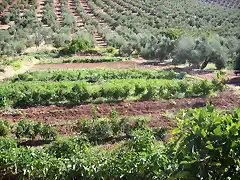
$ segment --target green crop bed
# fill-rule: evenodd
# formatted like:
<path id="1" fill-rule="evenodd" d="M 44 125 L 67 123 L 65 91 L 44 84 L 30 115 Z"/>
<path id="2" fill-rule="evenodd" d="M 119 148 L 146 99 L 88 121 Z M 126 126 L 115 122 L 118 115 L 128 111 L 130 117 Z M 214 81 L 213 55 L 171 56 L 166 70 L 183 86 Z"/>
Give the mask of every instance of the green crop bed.
<path id="1" fill-rule="evenodd" d="M 179 75 L 173 71 L 156 70 L 138 69 L 119 69 L 121 70 L 113 69 L 102 69 L 98 68 L 100 69 L 91 69 L 69 70 L 61 70 L 41 71 L 37 71 L 29 72 L 22 74 L 20 74 L 10 80 L 14 82 L 17 81 L 65 81 L 63 80 L 70 81 L 89 80 L 93 80 L 97 81 L 99 80 L 120 79 L 154 79 L 176 79 Z"/>
<path id="2" fill-rule="evenodd" d="M 183 110 L 177 117 L 177 127 L 172 132 L 171 141 L 167 143 L 157 140 L 156 134 L 161 135 L 163 131 L 161 129 L 154 131 L 148 128 L 145 121 L 135 121 L 134 125 L 130 124 L 126 134 L 125 140 L 109 149 L 94 145 L 91 141 L 92 135 L 99 140 L 105 139 L 116 132 L 121 132 L 121 127 L 128 127 L 127 124 L 119 126 L 117 119 L 113 117 L 109 120 L 101 119 L 96 119 L 89 121 L 80 121 L 77 126 L 79 133 L 74 137 L 60 138 L 43 147 L 28 147 L 18 146 L 17 141 L 13 139 L 5 137 L 0 137 L 0 176 L 4 179 L 94 179 L 130 179 L 134 180 L 141 179 L 154 179 L 158 180 L 175 179 L 213 179 L 239 179 L 239 163 L 240 145 L 239 138 L 240 124 L 239 126 L 240 109 L 236 109 L 232 113 L 219 111 L 209 104 L 206 108 Z M 24 129 L 23 125 L 27 125 L 27 127 L 33 127 L 27 122 L 21 121 L 17 127 Z M 42 130 L 38 126 L 37 130 L 42 134 Z M 42 136 L 47 140 L 49 137 Z"/>
<path id="3" fill-rule="evenodd" d="M 1 99 L 0 104 L 2 106 L 10 105 L 19 106 L 46 105 L 53 104 L 79 104 L 89 102 L 94 102 L 97 100 L 101 99 L 105 101 L 111 100 L 112 101 L 130 99 L 128 98 L 141 99 L 159 99 L 163 98 L 168 99 L 173 98 L 194 97 L 205 96 L 210 94 L 215 91 L 221 90 L 223 88 L 223 84 L 215 80 L 211 82 L 206 80 L 193 80 L 195 81 L 186 80 L 148 79 L 150 80 L 142 79 L 126 79 L 122 80 L 112 80 L 107 82 L 95 83 L 89 83 L 82 81 L 69 82 L 64 81 L 58 82 L 17 82 L 15 83 L 7 82 L 0 85 L 0 95 Z"/>

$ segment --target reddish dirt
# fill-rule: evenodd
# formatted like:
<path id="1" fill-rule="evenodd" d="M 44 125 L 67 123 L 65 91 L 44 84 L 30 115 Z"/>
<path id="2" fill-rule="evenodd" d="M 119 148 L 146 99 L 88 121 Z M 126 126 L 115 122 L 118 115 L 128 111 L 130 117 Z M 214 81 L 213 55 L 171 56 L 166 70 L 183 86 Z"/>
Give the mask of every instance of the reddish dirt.
<path id="1" fill-rule="evenodd" d="M 36 65 L 31 69 L 34 70 L 51 69 L 73 69 L 90 68 L 117 68 L 115 69 L 122 68 L 131 68 L 140 67 L 140 64 L 134 61 L 124 61 L 122 62 L 112 62 L 94 63 L 78 63 L 60 64 L 42 64 Z"/>
<path id="2" fill-rule="evenodd" d="M 123 102 L 114 104 L 114 103 L 106 104 L 108 103 L 100 104 L 96 105 L 98 110 L 99 117 L 104 116 L 109 116 L 112 107 L 115 107 L 121 116 L 126 116 L 147 115 L 152 117 L 152 119 L 149 123 L 149 127 L 155 127 L 166 126 L 170 127 L 174 126 L 173 122 L 169 120 L 166 116 L 166 111 L 170 113 L 170 114 L 177 111 L 181 109 L 193 107 L 200 107 L 205 105 L 205 103 L 210 102 L 218 108 L 231 110 L 235 107 L 240 107 L 240 96 L 234 95 L 232 90 L 227 90 L 219 94 L 215 97 L 203 98 L 187 98 L 171 100 L 146 101 L 134 102 Z M 41 121 L 45 123 L 57 124 L 59 129 L 65 134 L 66 133 L 71 134 L 71 129 L 70 124 L 81 118 L 91 117 L 91 111 L 92 105 L 88 104 L 86 105 L 82 105 L 70 107 L 61 107 L 53 105 L 51 106 L 46 106 L 32 107 L 25 109 L 18 109 L 22 114 L 8 114 L 4 113 L 0 114 L 0 118 L 12 119 L 12 120 L 16 121 L 20 118 L 26 118 L 37 121 Z"/>

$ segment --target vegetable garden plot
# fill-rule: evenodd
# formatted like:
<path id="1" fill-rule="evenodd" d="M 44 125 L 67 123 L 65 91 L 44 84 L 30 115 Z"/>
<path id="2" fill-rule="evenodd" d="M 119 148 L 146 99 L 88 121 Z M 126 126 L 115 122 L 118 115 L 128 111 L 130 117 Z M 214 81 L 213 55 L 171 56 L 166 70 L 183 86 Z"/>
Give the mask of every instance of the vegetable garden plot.
<path id="1" fill-rule="evenodd" d="M 44 179 L 77 179 L 83 177 L 87 179 L 120 179 L 122 178 L 135 180 L 140 179 L 155 179 L 159 180 L 172 179 L 187 179 L 191 177 L 195 179 L 211 179 L 211 177 L 218 179 L 238 179 L 240 174 L 238 170 L 239 164 L 239 123 L 240 111 L 237 107 L 232 113 L 216 110 L 211 104 L 206 107 L 198 109 L 185 109 L 177 117 L 178 122 L 177 128 L 173 130 L 172 142 L 164 143 L 155 139 L 155 132 L 139 124 L 138 128 L 130 132 L 128 139 L 111 149 L 104 149 L 100 146 L 91 145 L 89 139 L 85 136 L 80 135 L 73 137 L 60 139 L 43 148 L 18 147 L 16 140 L 9 138 L 0 138 L 0 176 L 7 179 L 31 179 L 35 178 Z M 86 128 L 82 128 L 89 134 L 97 133 L 99 137 L 106 137 L 109 133 L 110 128 L 109 124 L 99 118 L 92 126 L 95 128 L 89 128 L 90 124 L 86 123 Z M 101 128 L 108 130 L 101 132 Z"/>
<path id="2" fill-rule="evenodd" d="M 176 79 L 178 78 L 178 74 L 173 71 L 156 70 L 140 69 L 124 69 L 120 70 L 114 69 L 104 69 L 99 68 L 95 69 L 91 69 L 71 70 L 61 70 L 37 71 L 29 72 L 22 74 L 17 75 L 9 80 L 13 82 L 18 81 L 70 81 L 76 81 L 83 80 L 95 82 L 103 80 L 120 79 Z"/>
<path id="3" fill-rule="evenodd" d="M 157 80 L 135 79 L 131 79 L 129 80 L 126 79 L 122 80 L 112 80 L 108 82 L 104 82 L 99 84 L 94 84 L 83 82 L 27 82 L 5 83 L 1 84 L 0 87 L 1 100 L 0 105 L 4 106 L 8 105 L 19 106 L 47 105 L 52 104 L 80 104 L 88 102 L 93 102 L 101 98 L 101 101 L 114 101 L 123 100 L 131 98 L 138 99 L 159 99 L 163 98 L 168 99 L 175 98 L 192 97 L 205 96 L 223 89 L 224 85 L 221 81 L 217 80 L 210 82 L 206 80 L 197 80 L 193 81 L 185 80 L 169 80 L 163 79 Z"/>

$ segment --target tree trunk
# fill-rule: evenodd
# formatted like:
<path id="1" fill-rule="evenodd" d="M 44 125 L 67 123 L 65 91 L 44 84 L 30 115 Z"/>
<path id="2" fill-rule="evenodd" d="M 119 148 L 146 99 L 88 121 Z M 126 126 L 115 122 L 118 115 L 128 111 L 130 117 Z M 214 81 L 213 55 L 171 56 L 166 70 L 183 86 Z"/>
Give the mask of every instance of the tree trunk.
<path id="1" fill-rule="evenodd" d="M 207 64 L 208 66 L 209 60 L 205 60 L 201 66 L 201 70 L 204 70 L 202 69 L 206 68 Z"/>

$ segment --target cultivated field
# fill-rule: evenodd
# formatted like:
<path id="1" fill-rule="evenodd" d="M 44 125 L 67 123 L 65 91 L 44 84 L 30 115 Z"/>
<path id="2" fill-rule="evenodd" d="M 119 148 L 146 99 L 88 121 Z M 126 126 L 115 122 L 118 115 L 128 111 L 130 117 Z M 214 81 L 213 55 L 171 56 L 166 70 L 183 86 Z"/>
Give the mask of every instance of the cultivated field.
<path id="1" fill-rule="evenodd" d="M 238 65 L 240 53 L 240 26 L 239 1 L 211 1 L 181 0 L 177 1 L 153 0 L 20 0 L 14 1 L 0 0 L 0 86 L 0 179 L 149 179 L 239 179 L 240 131 L 240 78 L 233 73 L 240 69 Z"/>

